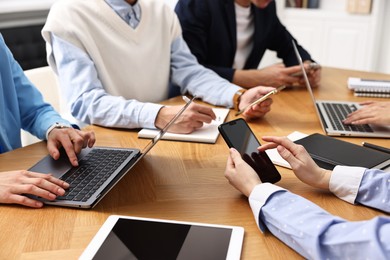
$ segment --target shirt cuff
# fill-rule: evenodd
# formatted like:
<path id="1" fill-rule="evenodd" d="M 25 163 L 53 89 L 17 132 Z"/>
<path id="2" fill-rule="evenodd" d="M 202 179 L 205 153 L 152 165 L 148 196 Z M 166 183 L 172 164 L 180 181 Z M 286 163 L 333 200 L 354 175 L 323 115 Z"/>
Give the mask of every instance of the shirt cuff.
<path id="1" fill-rule="evenodd" d="M 140 114 L 142 114 L 139 116 L 140 120 L 139 125 L 143 128 L 153 129 L 157 129 L 156 125 L 155 127 L 155 122 L 157 117 L 160 110 L 160 109 L 164 107 L 164 105 L 151 103 L 145 103 Z"/>
<path id="2" fill-rule="evenodd" d="M 366 168 L 360 167 L 336 166 L 333 171 L 330 179 L 329 186 L 330 191 L 335 194 L 339 198 L 352 204 L 354 204 L 356 199 L 361 182 Z"/>
<path id="3" fill-rule="evenodd" d="M 255 187 L 252 191 L 248 199 L 253 213 L 255 217 L 258 226 L 263 233 L 266 229 L 266 228 L 265 224 L 260 220 L 260 213 L 261 209 L 266 203 L 269 197 L 274 193 L 280 191 L 284 191 L 285 189 L 270 183 L 263 183 L 256 186 Z"/>
<path id="4" fill-rule="evenodd" d="M 53 124 L 47 129 L 46 134 L 46 140 L 48 140 L 49 135 L 51 131 L 55 128 L 69 128 L 73 127 L 72 125 L 65 123 L 59 122 L 57 122 Z"/>

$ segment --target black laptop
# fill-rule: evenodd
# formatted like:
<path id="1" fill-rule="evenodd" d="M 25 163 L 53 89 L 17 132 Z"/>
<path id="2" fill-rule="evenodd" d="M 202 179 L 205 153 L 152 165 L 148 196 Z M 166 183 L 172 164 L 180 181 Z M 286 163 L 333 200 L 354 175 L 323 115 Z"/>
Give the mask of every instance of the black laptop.
<path id="1" fill-rule="evenodd" d="M 194 96 L 172 119 L 148 144 L 142 151 L 136 148 L 124 148 L 98 147 L 86 148 L 78 155 L 79 163 L 79 167 L 73 167 L 64 151 L 58 160 L 54 160 L 49 154 L 28 170 L 43 173 L 48 173 L 69 183 L 70 187 L 63 196 L 57 197 L 53 202 L 36 196 L 30 196 L 41 201 L 46 204 L 69 207 L 86 208 L 93 208 L 115 185 L 137 162 L 141 160 L 162 137 L 170 127 L 185 110 L 195 98 Z"/>

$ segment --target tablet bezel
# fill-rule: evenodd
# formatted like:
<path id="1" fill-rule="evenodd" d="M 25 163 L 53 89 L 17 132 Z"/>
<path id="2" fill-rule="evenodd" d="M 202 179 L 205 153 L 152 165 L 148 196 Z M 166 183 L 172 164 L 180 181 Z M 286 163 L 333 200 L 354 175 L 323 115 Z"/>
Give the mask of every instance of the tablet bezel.
<path id="1" fill-rule="evenodd" d="M 110 215 L 104 223 L 83 252 L 79 259 L 81 260 L 88 259 L 93 259 L 96 254 L 101 246 L 104 242 L 119 219 L 128 219 L 146 221 L 179 224 L 190 225 L 230 229 L 232 231 L 229 243 L 227 255 L 226 259 L 232 260 L 241 259 L 241 253 L 242 249 L 244 234 L 244 228 L 242 227 L 236 226 L 202 223 L 160 219 L 154 218 L 146 218 L 130 216 L 118 215 Z"/>

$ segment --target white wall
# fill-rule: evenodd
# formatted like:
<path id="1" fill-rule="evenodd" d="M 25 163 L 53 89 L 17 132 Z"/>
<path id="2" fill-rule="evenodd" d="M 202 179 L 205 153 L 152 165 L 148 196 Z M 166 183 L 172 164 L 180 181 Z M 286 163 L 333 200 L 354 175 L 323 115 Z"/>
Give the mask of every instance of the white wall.
<path id="1" fill-rule="evenodd" d="M 49 8 L 56 0 L 0 0 L 0 13 L 13 13 L 17 12 L 30 11 L 45 10 Z"/>
<path id="2" fill-rule="evenodd" d="M 365 15 L 349 15 L 345 12 L 347 3 L 347 0 L 321 0 L 320 5 L 320 12 L 318 16 L 313 17 L 314 21 L 311 21 L 309 13 L 303 12 L 288 11 L 284 7 L 285 0 L 276 0 L 278 7 L 278 14 L 280 19 L 285 20 L 285 25 L 290 28 L 292 33 L 302 42 L 306 41 L 306 45 L 310 45 L 305 37 L 305 33 L 298 34 L 303 31 L 307 22 L 310 28 L 311 23 L 318 22 L 320 14 L 327 18 L 336 17 L 340 16 L 344 24 L 340 24 L 340 29 L 344 25 L 348 25 L 348 22 L 353 23 L 351 26 L 356 22 L 368 20 L 366 26 L 372 26 L 379 31 L 374 34 L 372 28 L 364 33 L 363 28 L 361 34 L 357 34 L 356 37 L 363 37 L 355 46 L 360 46 L 359 55 L 360 64 L 354 63 L 353 68 L 362 70 L 367 69 L 378 72 L 386 73 L 390 74 L 390 29 L 390 16 L 385 14 L 390 14 L 390 1 L 386 0 L 376 1 L 372 12 L 371 17 L 376 19 L 366 19 Z M 316 44 L 307 50 L 314 55 L 313 57 L 318 60 L 321 55 L 329 46 L 322 46 L 320 50 Z M 261 67 L 278 60 L 273 53 L 268 53 L 266 59 L 261 63 Z M 293 17 L 296 21 L 298 18 L 303 28 L 298 24 L 291 24 L 288 22 Z M 333 27 L 337 29 L 336 19 L 332 19 Z M 337 45 L 338 38 L 331 38 L 332 42 Z M 372 32 L 375 37 L 365 37 L 366 34 L 370 35 Z M 322 43 L 329 41 L 325 38 Z M 328 54 L 324 57 L 330 57 Z M 296 17 L 299 12 L 300 16 Z M 341 35 L 342 39 L 345 35 Z M 317 14 L 316 11 L 312 13 Z M 370 44 L 363 44 L 365 42 Z"/>
<path id="3" fill-rule="evenodd" d="M 49 8 L 56 0 L 0 0 L 0 27 L 9 27 L 13 25 L 21 25 L 29 23 L 38 23 L 44 21 L 43 17 L 39 18 L 35 16 L 46 14 L 43 12 L 37 13 L 30 17 L 22 15 L 20 14 L 26 10 L 32 10 L 37 11 Z M 383 32 L 379 51 L 380 55 L 377 59 L 376 71 L 390 74 L 390 29 L 390 15 L 385 15 L 385 19 L 383 22 Z M 321 7 L 328 10 L 336 11 L 340 11 L 341 6 L 339 0 L 321 0 Z M 267 52 L 263 60 L 260 65 L 260 67 L 269 65 L 278 61 L 273 53 Z M 163 0 L 170 6 L 173 8 L 177 2 L 177 0 Z M 386 0 L 385 14 L 390 14 L 390 1 Z M 281 3 L 286 0 L 276 0 L 279 11 L 281 8 Z M 17 13 L 14 15 L 11 13 Z M 24 21 L 20 20 L 24 19 Z"/>
<path id="4" fill-rule="evenodd" d="M 385 20 L 383 26 L 383 31 L 379 55 L 378 62 L 377 71 L 380 72 L 390 74 L 390 21 L 390 1 L 386 1 L 385 14 Z"/>

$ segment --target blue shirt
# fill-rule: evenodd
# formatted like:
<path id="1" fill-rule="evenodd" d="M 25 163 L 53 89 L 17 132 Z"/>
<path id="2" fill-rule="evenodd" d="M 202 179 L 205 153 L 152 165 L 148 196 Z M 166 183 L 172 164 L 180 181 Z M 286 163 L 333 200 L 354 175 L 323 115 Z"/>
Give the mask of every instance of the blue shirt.
<path id="1" fill-rule="evenodd" d="M 20 128 L 27 131 L 41 139 L 45 139 L 45 135 L 48 128 L 52 125 L 57 122 L 68 124 L 70 123 L 62 119 L 52 106 L 44 102 L 41 94 L 29 80 L 25 75 L 22 69 L 13 57 L 10 51 L 6 45 L 0 33 L 0 125 L 0 152 L 6 152 L 21 147 L 21 143 Z"/>
<path id="2" fill-rule="evenodd" d="M 379 216 L 367 221 L 349 221 L 333 215 L 327 212 L 313 203 L 299 196 L 284 190 L 277 190 L 264 199 L 266 202 L 262 207 L 259 216 L 259 223 L 264 223 L 267 228 L 278 238 L 307 259 L 390 259 L 390 218 L 385 216 Z M 390 174 L 379 170 L 365 170 L 360 183 L 354 203 L 364 205 L 382 210 L 388 213 L 390 212 Z M 252 193 L 261 193 L 261 184 Z"/>
<path id="3" fill-rule="evenodd" d="M 99 79 L 94 63 L 86 53 L 70 43 L 52 34 L 51 36 L 52 42 L 51 42 L 60 80 L 61 87 L 75 87 L 73 85 L 88 86 L 88 91 L 95 91 L 96 95 L 91 95 L 88 100 L 84 100 L 84 104 L 92 111 L 88 116 L 86 112 L 86 108 L 81 105 L 71 105 L 71 114 L 78 119 L 86 123 L 113 127 L 134 128 L 155 128 L 154 123 L 158 112 L 162 106 L 158 104 L 146 106 L 141 101 L 131 100 L 115 100 L 104 91 L 104 87 Z M 167 86 L 171 83 L 170 92 L 174 94 L 185 93 L 189 85 L 199 93 L 202 92 L 203 96 L 207 95 L 204 101 L 214 104 L 225 104 L 231 107 L 233 106 L 232 98 L 234 94 L 240 87 L 231 84 L 211 71 L 198 64 L 197 60 L 191 53 L 187 45 L 181 35 L 171 43 L 171 69 L 170 82 L 167 82 Z M 132 6 L 125 1 L 121 0 L 105 0 L 110 7 L 131 27 L 135 28 L 142 17 L 142 11 L 139 7 L 138 3 Z M 211 85 L 216 85 L 226 89 L 224 96 L 212 96 L 207 89 Z M 105 112 L 96 105 L 97 103 L 102 107 L 112 107 L 110 113 L 117 115 L 132 115 L 113 118 L 105 116 Z M 132 111 L 139 111 L 143 111 L 142 118 L 138 118 L 136 113 L 132 113 Z M 132 15 L 136 17 L 133 25 L 130 21 Z M 78 76 L 80 71 L 83 71 L 83 77 Z M 70 101 L 70 97 L 65 95 L 65 99 Z M 180 86 L 176 92 L 174 86 Z M 113 102 L 118 105 L 112 106 Z M 100 99 L 98 103 L 96 99 Z M 131 117 L 131 121 L 127 120 Z"/>

